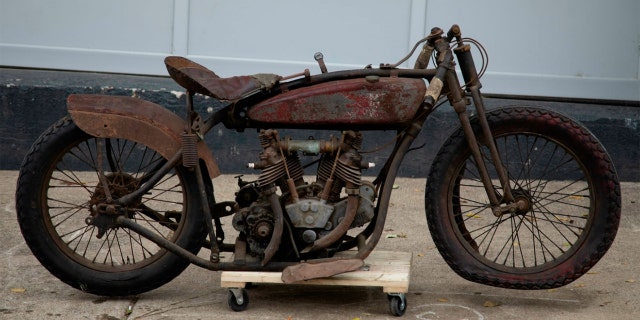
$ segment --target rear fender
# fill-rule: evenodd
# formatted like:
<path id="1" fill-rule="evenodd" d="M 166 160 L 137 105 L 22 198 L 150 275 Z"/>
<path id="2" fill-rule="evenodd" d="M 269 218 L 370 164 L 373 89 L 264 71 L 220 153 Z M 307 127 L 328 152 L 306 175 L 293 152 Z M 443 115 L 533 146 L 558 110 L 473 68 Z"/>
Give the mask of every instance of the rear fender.
<path id="1" fill-rule="evenodd" d="M 185 121 L 172 112 L 159 105 L 140 99 L 121 96 L 93 95 L 85 95 L 73 94 L 67 98 L 67 108 L 74 122 L 81 130 L 95 137 L 108 138 L 123 138 L 143 144 L 155 150 L 168 160 L 172 157 L 181 149 L 181 136 L 185 128 Z M 197 146 L 198 155 L 206 165 L 210 178 L 214 178 L 220 175 L 220 171 L 211 151 L 203 141 L 198 141 Z"/>

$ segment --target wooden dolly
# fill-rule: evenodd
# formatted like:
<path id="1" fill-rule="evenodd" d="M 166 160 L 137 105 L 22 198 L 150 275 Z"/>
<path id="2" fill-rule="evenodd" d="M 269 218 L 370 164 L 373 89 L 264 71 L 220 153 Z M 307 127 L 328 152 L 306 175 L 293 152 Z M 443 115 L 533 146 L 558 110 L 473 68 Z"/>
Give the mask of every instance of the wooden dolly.
<path id="1" fill-rule="evenodd" d="M 292 283 L 298 285 L 321 285 L 382 287 L 383 292 L 387 294 L 389 300 L 391 313 L 396 316 L 402 316 L 406 310 L 406 295 L 408 291 L 412 258 L 412 253 L 407 252 L 373 251 L 365 261 L 365 266 L 359 270 L 340 274 L 329 277 L 306 280 Z M 249 300 L 247 291 L 245 287 L 247 283 L 256 284 L 260 283 L 283 284 L 281 272 L 230 271 L 223 271 L 221 275 L 221 287 L 229 288 L 228 304 L 233 311 L 241 311 L 246 309 Z"/>

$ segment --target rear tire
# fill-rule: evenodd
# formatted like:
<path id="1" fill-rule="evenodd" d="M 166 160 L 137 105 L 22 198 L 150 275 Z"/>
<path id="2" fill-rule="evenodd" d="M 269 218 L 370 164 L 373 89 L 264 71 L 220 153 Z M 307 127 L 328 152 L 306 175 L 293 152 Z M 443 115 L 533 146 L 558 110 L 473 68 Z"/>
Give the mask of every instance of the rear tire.
<path id="1" fill-rule="evenodd" d="M 87 223 L 87 218 L 95 214 L 95 204 L 104 202 L 105 193 L 97 173 L 97 139 L 83 132 L 68 117 L 59 121 L 46 131 L 34 144 L 23 162 L 17 183 L 16 204 L 19 225 L 27 244 L 35 256 L 52 274 L 71 286 L 89 293 L 108 296 L 120 296 L 137 294 L 154 289 L 170 281 L 182 272 L 190 263 L 127 229 L 110 226 L 101 238 L 97 237 L 98 227 Z M 199 205 L 197 187 L 195 175 L 178 165 L 164 177 L 146 194 L 129 205 L 126 215 L 131 219 L 156 232 L 194 254 L 198 253 L 205 236 Z M 104 139 L 103 168 L 113 199 L 133 191 L 145 179 L 145 175 L 157 168 L 166 160 L 150 148 L 126 139 Z"/>
<path id="2" fill-rule="evenodd" d="M 460 128 L 445 143 L 434 160 L 428 179 L 426 194 L 426 215 L 433 239 L 441 254 L 452 269 L 462 277 L 471 281 L 494 286 L 521 289 L 544 289 L 566 285 L 587 272 L 606 252 L 614 240 L 620 220 L 620 188 L 613 164 L 604 148 L 588 130 L 566 117 L 551 111 L 536 108 L 514 107 L 490 112 L 487 117 L 504 166 L 507 170 L 514 197 L 524 200 L 528 205 L 527 209 L 498 216 L 494 216 L 465 137 Z M 481 146 L 481 151 L 490 172 L 496 194 L 501 198 L 502 192 L 487 147 Z M 472 124 L 479 141 L 484 141 L 477 119 L 473 119 Z"/>

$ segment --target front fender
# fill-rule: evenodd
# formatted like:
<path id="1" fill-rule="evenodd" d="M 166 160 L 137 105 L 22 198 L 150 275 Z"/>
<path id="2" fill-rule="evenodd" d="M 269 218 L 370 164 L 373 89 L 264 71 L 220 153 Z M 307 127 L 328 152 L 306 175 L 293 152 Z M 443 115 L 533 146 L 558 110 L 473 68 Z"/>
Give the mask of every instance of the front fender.
<path id="1" fill-rule="evenodd" d="M 159 105 L 140 99 L 122 96 L 88 95 L 73 94 L 67 98 L 67 108 L 75 124 L 83 131 L 93 136 L 105 138 L 123 138 L 143 144 L 155 150 L 168 160 L 172 157 L 181 149 L 181 135 L 185 129 L 185 122 L 177 115 Z M 213 155 L 204 141 L 198 141 L 197 146 L 198 155 L 205 163 L 210 177 L 215 178 L 221 174 Z"/>

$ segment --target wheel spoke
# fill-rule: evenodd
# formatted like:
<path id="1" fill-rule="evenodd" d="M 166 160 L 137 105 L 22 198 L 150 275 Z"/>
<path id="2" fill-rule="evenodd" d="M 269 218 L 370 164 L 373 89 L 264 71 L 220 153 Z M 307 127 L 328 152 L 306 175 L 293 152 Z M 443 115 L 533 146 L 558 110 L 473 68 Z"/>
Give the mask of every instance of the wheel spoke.
<path id="1" fill-rule="evenodd" d="M 480 155 L 477 160 L 469 146 L 468 131 L 460 128 L 447 139 L 433 161 L 426 184 L 425 205 L 428 224 L 435 244 L 449 266 L 464 278 L 475 282 L 514 289 L 531 289 L 552 288 L 565 285 L 581 276 L 599 260 L 611 245 L 620 221 L 620 186 L 611 160 L 602 146 L 588 130 L 575 121 L 552 111 L 531 107 L 508 107 L 487 112 L 486 119 L 493 136 L 488 138 L 479 118 L 471 119 L 471 127 L 477 138 Z M 507 200 L 504 196 L 506 187 L 498 173 L 504 169 L 511 196 Z M 486 145 L 493 138 L 498 154 L 489 152 L 490 148 Z M 488 172 L 481 174 L 475 161 L 481 162 Z M 494 156 L 498 158 L 502 168 L 498 168 Z M 489 181 L 479 178 L 488 177 Z"/>
<path id="2" fill-rule="evenodd" d="M 588 215 L 575 213 L 581 211 L 588 213 L 591 207 L 589 196 L 590 185 L 572 155 L 555 142 L 538 135 L 516 134 L 496 138 L 496 145 L 500 147 L 502 161 L 506 167 L 513 194 L 517 197 L 524 198 L 531 203 L 529 212 L 525 212 L 494 217 L 474 160 L 470 155 L 462 170 L 463 177 L 456 184 L 459 191 L 451 197 L 460 205 L 457 221 L 458 227 L 462 235 L 479 254 L 495 264 L 512 268 L 528 268 L 555 261 L 576 243 L 589 219 Z M 482 148 L 482 156 L 489 168 L 496 194 L 501 198 L 501 188 L 487 148 Z M 555 179 L 560 176 L 572 177 L 569 181 Z"/>
<path id="3" fill-rule="evenodd" d="M 63 154 L 57 162 L 50 178 L 46 200 L 51 227 L 72 258 L 82 263 L 103 269 L 135 268 L 135 266 L 149 263 L 160 253 L 165 251 L 150 241 L 131 231 L 108 225 L 110 220 L 106 219 L 105 232 L 101 239 L 97 238 L 97 228 L 84 222 L 87 217 L 96 215 L 95 206 L 104 201 L 104 192 L 102 184 L 97 177 L 99 170 L 96 164 L 97 145 L 95 138 L 90 137 L 75 145 Z M 106 156 L 105 179 L 114 198 L 119 198 L 134 191 L 165 164 L 166 160 L 153 150 L 134 142 L 120 139 L 105 139 L 102 150 Z M 131 218 L 143 224 L 161 236 L 171 239 L 179 229 L 183 219 L 176 218 L 175 214 L 181 215 L 184 211 L 186 200 L 182 178 L 173 170 L 166 175 L 146 194 L 137 200 L 132 201 L 131 208 L 126 209 Z"/>

